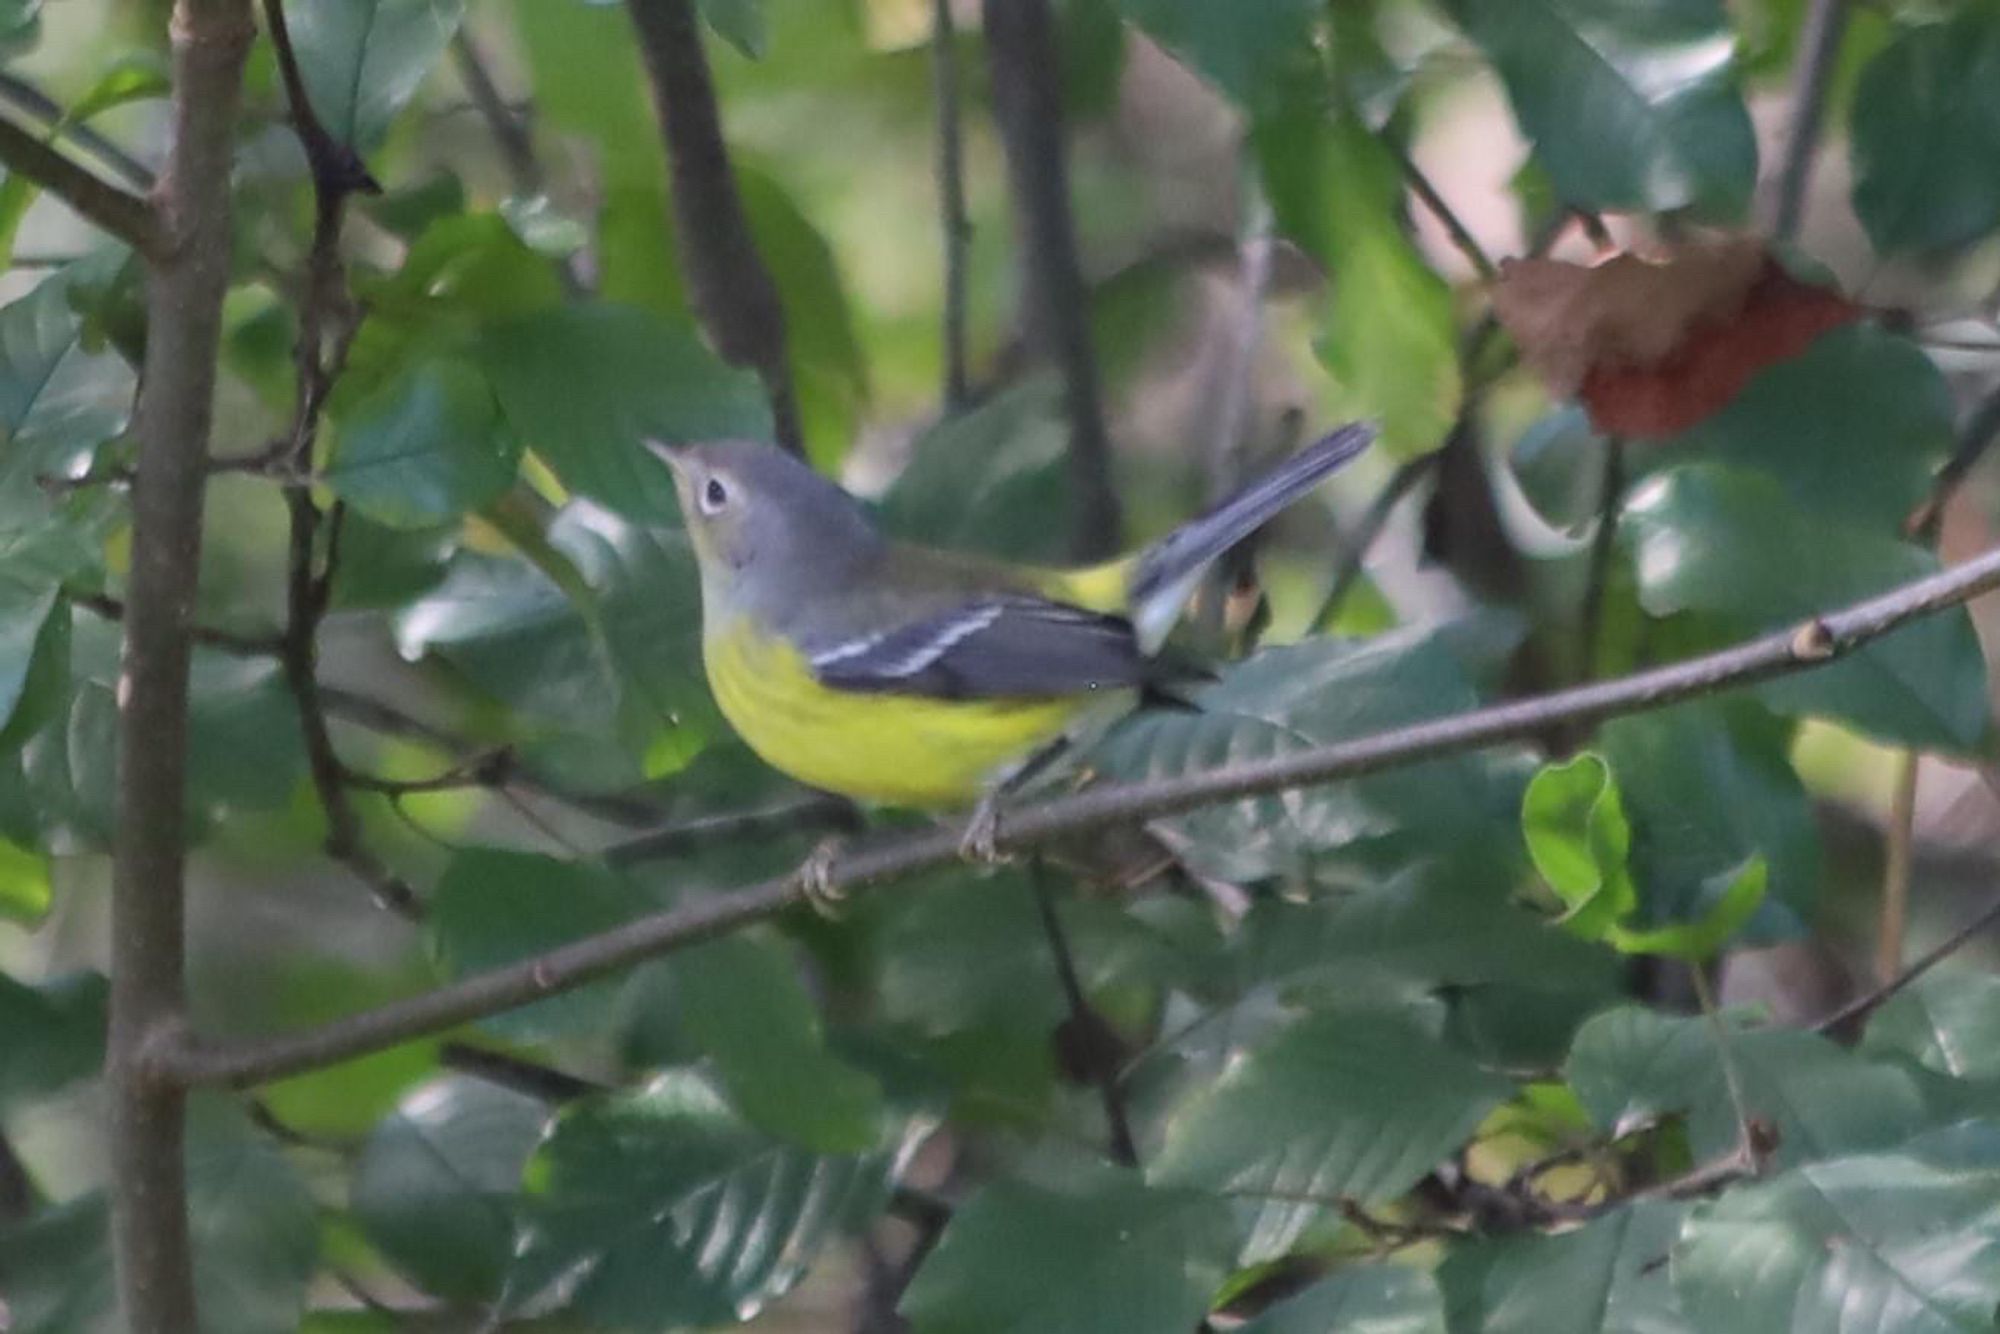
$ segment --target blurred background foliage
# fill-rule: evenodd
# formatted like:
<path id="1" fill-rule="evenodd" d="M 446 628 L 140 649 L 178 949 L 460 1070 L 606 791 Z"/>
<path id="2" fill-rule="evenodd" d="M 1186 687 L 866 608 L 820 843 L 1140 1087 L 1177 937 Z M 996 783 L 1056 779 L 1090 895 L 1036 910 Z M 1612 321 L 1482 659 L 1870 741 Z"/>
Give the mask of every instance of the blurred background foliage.
<path id="1" fill-rule="evenodd" d="M 1995 873 L 1988 628 L 1954 609 L 1821 671 L 1567 735 L 1170 818 L 1058 867 L 944 870 L 821 919 L 799 912 L 451 1033 L 195 1106 L 188 1152 L 204 1330 L 695 1329 L 989 1332 L 1979 1331 L 2000 1305 L 2000 983 L 1978 941 L 1853 1025 L 1812 1024 L 1951 933 Z M 1153 535 L 1307 433 L 1354 415 L 1380 419 L 1385 443 L 1323 498 L 1283 517 L 1193 618 L 1192 645 L 1225 663 L 1211 683 L 1096 737 L 1066 777 L 1153 778 L 1268 756 L 1684 657 L 1905 582 L 1994 541 L 1990 479 L 1958 474 L 2000 430 L 2000 4 L 1818 0 L 1054 0 L 1070 198 L 1127 542 Z M 317 118 L 383 185 L 349 209 L 341 245 L 359 318 L 305 478 L 273 462 L 290 425 L 313 188 L 269 42 L 254 51 L 235 167 L 236 236 L 198 613 L 190 799 L 192 1019 L 204 1034 L 253 1036 L 324 1020 L 791 868 L 829 831 L 910 823 L 799 791 L 730 737 L 699 674 L 697 596 L 668 481 L 637 440 L 771 435 L 778 425 L 757 374 L 725 364 L 690 308 L 652 100 L 627 6 L 584 0 L 294 0 L 291 33 Z M 912 538 L 1053 561 L 1076 547 L 1072 397 L 1022 318 L 1028 288 L 978 5 L 917 0 L 700 0 L 705 43 L 748 228 L 777 288 L 805 451 Z M 141 265 L 18 173 L 0 185 L 0 1330 L 62 1334 L 112 1327 L 99 1069 L 130 405 L 144 329 Z M 1759 227 L 1785 270 L 1866 307 L 1789 358 L 1757 357 L 1728 403 L 1662 440 L 1616 441 L 1525 367 L 1489 313 L 1493 260 L 1533 253 L 1577 260 Z M 129 189 L 146 189 L 166 143 L 165 6 L 155 0 L 0 0 L 0 109 Z M 312 702 L 284 677 L 288 486 L 341 513 Z M 946 404 L 948 269 L 937 169 L 941 93 L 962 118 L 966 401 Z M 308 736 L 329 719 L 353 835 L 334 857 Z M 1035 902 L 1045 876 L 1086 1004 L 1066 997 Z M 1826 131 L 1785 217 L 1789 148 L 1816 107 Z M 1111 1112 L 1129 1123 L 1136 1165 L 1106 1147 Z"/>

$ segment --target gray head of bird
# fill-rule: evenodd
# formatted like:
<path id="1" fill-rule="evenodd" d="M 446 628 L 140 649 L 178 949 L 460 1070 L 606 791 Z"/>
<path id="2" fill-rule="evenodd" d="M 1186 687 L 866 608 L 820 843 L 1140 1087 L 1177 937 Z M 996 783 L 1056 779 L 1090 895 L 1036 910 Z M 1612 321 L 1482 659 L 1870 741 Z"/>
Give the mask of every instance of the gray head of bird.
<path id="1" fill-rule="evenodd" d="M 824 587 L 838 587 L 856 565 L 875 556 L 883 543 L 858 501 L 790 453 L 768 444 L 735 440 L 672 445 L 647 440 L 647 448 L 670 467 L 686 528 L 701 571 L 704 599 L 710 610 L 777 610 Z"/>

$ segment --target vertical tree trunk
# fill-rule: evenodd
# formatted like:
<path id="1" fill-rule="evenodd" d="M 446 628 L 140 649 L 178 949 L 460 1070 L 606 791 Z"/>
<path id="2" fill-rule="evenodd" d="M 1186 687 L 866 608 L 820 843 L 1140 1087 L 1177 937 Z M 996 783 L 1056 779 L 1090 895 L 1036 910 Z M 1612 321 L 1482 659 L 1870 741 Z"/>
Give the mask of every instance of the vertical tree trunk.
<path id="1" fill-rule="evenodd" d="M 119 1294 L 127 1328 L 135 1334 L 182 1334 L 197 1329 L 183 1163 L 185 1094 L 151 1057 L 177 1040 L 184 1022 L 183 970 L 185 819 L 190 624 L 198 565 L 207 450 L 230 254 L 230 179 L 242 70 L 254 33 L 248 0 L 179 0 L 173 14 L 173 143 L 156 198 L 166 241 L 149 269 L 149 334 L 134 428 L 140 449 L 132 497 L 134 536 L 120 684 L 118 811 L 114 869 L 109 1050 L 113 1223 Z"/>

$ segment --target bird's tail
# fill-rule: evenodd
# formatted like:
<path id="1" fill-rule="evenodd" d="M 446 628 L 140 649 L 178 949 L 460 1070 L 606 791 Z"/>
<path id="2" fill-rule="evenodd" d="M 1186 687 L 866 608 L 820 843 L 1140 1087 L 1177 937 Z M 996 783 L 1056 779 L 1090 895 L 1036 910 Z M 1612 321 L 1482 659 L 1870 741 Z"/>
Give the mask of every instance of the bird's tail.
<path id="1" fill-rule="evenodd" d="M 1209 565 L 1370 445 L 1378 434 L 1374 423 L 1359 422 L 1343 426 L 1305 448 L 1203 514 L 1181 526 L 1139 554 L 1131 569 L 1126 591 L 1128 613 L 1144 650 L 1150 654 L 1162 643 Z"/>

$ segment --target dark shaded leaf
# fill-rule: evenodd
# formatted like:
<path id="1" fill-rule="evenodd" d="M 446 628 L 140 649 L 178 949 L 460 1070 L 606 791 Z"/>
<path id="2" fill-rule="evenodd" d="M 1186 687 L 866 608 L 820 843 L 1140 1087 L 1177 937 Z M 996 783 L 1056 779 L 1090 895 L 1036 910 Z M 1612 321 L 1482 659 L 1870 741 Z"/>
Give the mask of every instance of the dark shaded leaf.
<path id="1" fill-rule="evenodd" d="M 1452 1334 L 1716 1334 L 1710 1325 L 1693 1325 L 1681 1315 L 1666 1263 L 1689 1206 L 1671 1201 L 1637 1201 L 1574 1230 L 1551 1236 L 1532 1232 L 1455 1249 L 1438 1273 L 1449 1305 Z"/>
<path id="2" fill-rule="evenodd" d="M 76 1081 L 95 1075 L 102 1065 L 107 991 L 104 979 L 99 974 L 75 974 L 32 988 L 0 973 L 0 1033 L 7 1035 L 0 1047 L 0 1111 L 46 1096 Z M 13 854 L 9 845 L 0 845 L 0 860 Z"/>
<path id="3" fill-rule="evenodd" d="M 2000 226 L 2000 63 L 2000 8 L 1972 3 L 1945 22 L 1913 26 L 1897 34 L 1868 64 L 1856 89 L 1851 116 L 1850 149 L 1854 165 L 1853 206 L 1875 246 L 1884 252 L 1941 250 L 1974 242 Z"/>
<path id="4" fill-rule="evenodd" d="M 1435 1280 L 1422 1270 L 1393 1263 L 1379 1263 L 1342 1269 L 1272 1308 L 1242 1327 L 1241 1334 L 1446 1334 L 1443 1303 Z"/>
<path id="5" fill-rule="evenodd" d="M 1563 203 L 1587 208 L 1661 211 L 1692 208 L 1709 215 L 1734 216 L 1747 204 L 1756 177 L 1757 155 L 1752 126 L 1735 82 L 1732 60 L 1735 40 L 1717 0 L 1670 0 L 1637 6 L 1614 0 L 1449 0 L 1448 9 L 1497 66 L 1521 125 Z"/>
<path id="6" fill-rule="evenodd" d="M 383 1255 L 427 1291 L 457 1302 L 486 1301 L 498 1294 L 513 1250 L 517 1196 L 523 1167 L 539 1140 L 551 1113 L 529 1097 L 468 1077 L 449 1076 L 416 1088 L 371 1134 L 354 1169 L 348 1204 L 360 1228 Z"/>
<path id="7" fill-rule="evenodd" d="M 1064 462 L 1069 436 L 1056 383 L 1038 376 L 1005 390 L 971 410 L 943 419 L 916 439 L 909 461 L 881 503 L 881 522 L 887 530 L 910 541 L 993 554 L 1011 559 L 1058 561 L 1068 555 L 1073 497 Z"/>
<path id="8" fill-rule="evenodd" d="M 365 151 L 379 143 L 397 113 L 410 101 L 451 40 L 462 18 L 464 0 L 310 0 L 287 5 L 288 26 L 314 112 L 337 142 Z"/>
<path id="9" fill-rule="evenodd" d="M 1232 1246 L 1226 1202 L 1205 1193 L 1148 1187 L 1126 1174 L 1102 1170 L 1072 1181 L 1064 1190 L 1006 1181 L 989 1186 L 958 1210 L 904 1295 L 899 1307 L 918 1334 L 1150 1334 L 1194 1328 L 1222 1281 Z"/>
<path id="10" fill-rule="evenodd" d="M 339 426 L 337 455 L 325 474 L 328 485 L 359 511 L 394 528 L 425 528 L 492 502 L 513 482 L 520 460 L 521 444 L 502 421 L 494 393 L 483 374 L 467 362 L 445 358 L 417 366 L 408 375 L 355 407 Z"/>
<path id="11" fill-rule="evenodd" d="M 1202 0 L 1116 0 L 1118 9 L 1141 30 L 1211 82 L 1240 107 L 1253 113 L 1271 108 L 1274 102 L 1294 97 L 1315 72 L 1314 44 L 1320 6 L 1313 0 L 1241 0 L 1221 6 Z"/>

